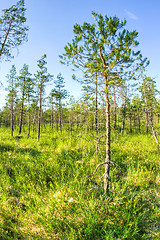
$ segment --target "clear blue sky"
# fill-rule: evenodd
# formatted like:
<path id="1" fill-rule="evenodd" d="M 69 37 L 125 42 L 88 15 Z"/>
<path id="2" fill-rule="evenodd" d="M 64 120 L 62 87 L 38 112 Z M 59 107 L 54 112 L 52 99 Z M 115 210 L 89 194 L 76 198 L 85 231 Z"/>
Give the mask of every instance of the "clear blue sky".
<path id="1" fill-rule="evenodd" d="M 156 78 L 158 88 L 160 89 L 160 60 L 159 62 L 160 54 L 160 0 L 133 0 L 135 1 L 127 0 L 50 0 L 25 0 L 27 11 L 27 24 L 30 29 L 28 35 L 28 41 L 18 48 L 19 52 L 15 51 L 15 58 L 9 62 L 4 62 L 0 63 L 0 80 L 3 84 L 0 90 L 0 107 L 5 103 L 5 97 L 4 88 L 7 87 L 6 76 L 14 63 L 18 73 L 25 63 L 29 65 L 29 71 L 34 74 L 37 69 L 37 60 L 45 53 L 47 54 L 48 72 L 56 77 L 60 71 L 66 82 L 66 89 L 77 98 L 80 94 L 81 86 L 71 79 L 72 73 L 71 68 L 64 66 L 60 64 L 58 55 L 62 54 L 64 51 L 64 47 L 66 43 L 71 41 L 73 36 L 73 25 L 76 23 L 82 24 L 84 21 L 92 23 L 93 19 L 90 12 L 94 11 L 111 16 L 116 14 L 120 19 L 126 19 L 127 23 L 126 27 L 130 30 L 137 30 L 139 33 L 138 41 L 140 42 L 140 48 L 144 57 L 147 57 L 150 61 L 150 65 L 147 73 L 148 75 Z M 16 0 L 0 0 L 0 10 L 7 8 L 16 3 Z M 52 86 L 47 87 L 47 93 L 51 90 Z"/>

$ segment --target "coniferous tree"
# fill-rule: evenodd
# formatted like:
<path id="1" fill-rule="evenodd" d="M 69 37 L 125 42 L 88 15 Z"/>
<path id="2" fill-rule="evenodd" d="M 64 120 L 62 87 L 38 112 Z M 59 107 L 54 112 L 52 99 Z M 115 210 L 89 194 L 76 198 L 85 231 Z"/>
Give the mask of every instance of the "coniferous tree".
<path id="1" fill-rule="evenodd" d="M 51 81 L 53 76 L 48 73 L 46 65 L 47 65 L 46 58 L 46 54 L 44 54 L 38 61 L 38 65 L 39 69 L 35 75 L 38 91 L 39 110 L 38 115 L 38 139 L 40 138 L 41 128 L 42 111 L 42 102 L 44 97 L 45 89 L 46 84 L 50 81 Z"/>
<path id="2" fill-rule="evenodd" d="M 31 91 L 31 87 L 32 83 L 31 78 L 31 73 L 29 73 L 28 69 L 28 65 L 24 64 L 22 69 L 20 70 L 20 74 L 17 78 L 17 84 L 16 84 L 19 89 L 21 97 L 20 95 L 20 99 L 21 104 L 20 108 L 20 112 L 19 127 L 19 134 L 21 134 L 22 130 L 23 119 L 24 111 L 24 105 L 25 101 L 28 101 L 30 97 Z"/>
<path id="3" fill-rule="evenodd" d="M 141 130 L 141 118 L 143 105 L 142 104 L 142 99 L 138 96 L 135 95 L 132 100 L 132 110 L 134 114 L 134 119 L 137 120 L 137 124 L 136 124 L 138 127 L 138 131 L 140 134 Z"/>
<path id="4" fill-rule="evenodd" d="M 92 75 L 85 74 L 85 79 L 80 83 L 83 85 L 82 88 L 84 92 L 88 98 L 88 100 L 89 100 L 93 101 L 94 109 L 92 109 L 94 113 L 94 120 L 95 130 L 97 133 L 98 129 L 98 99 L 100 94 L 99 93 L 98 89 L 99 87 L 102 83 L 101 78 L 99 78 L 97 73 L 95 71 L 95 74 L 90 74 Z"/>
<path id="5" fill-rule="evenodd" d="M 145 62 L 146 58 L 142 61 L 142 56 L 139 51 L 135 52 L 132 49 L 139 44 L 136 39 L 139 34 L 135 31 L 131 32 L 125 29 L 123 29 L 126 24 L 126 21 L 120 21 L 116 16 L 112 17 L 104 16 L 93 12 L 93 16 L 96 22 L 92 24 L 86 22 L 81 26 L 77 24 L 75 25 L 73 30 L 75 35 L 73 40 L 65 46 L 65 53 L 61 56 L 61 62 L 69 64 L 72 63 L 76 67 L 82 69 L 85 73 L 88 72 L 92 74 L 96 72 L 103 78 L 104 90 L 105 94 L 106 122 L 106 152 L 105 161 L 103 165 L 105 164 L 104 184 L 104 190 L 106 197 L 109 191 L 109 181 L 110 163 L 111 159 L 110 154 L 110 110 L 109 89 L 116 81 L 120 82 L 122 78 L 117 78 L 117 80 L 113 80 L 111 76 L 116 72 L 119 74 L 126 71 L 126 67 L 128 69 L 135 60 L 140 60 L 141 65 Z"/>
<path id="6" fill-rule="evenodd" d="M 146 124 L 147 124 L 149 123 L 151 130 L 157 144 L 158 144 L 158 141 L 156 132 L 154 126 L 153 120 L 154 108 L 154 104 L 155 106 L 157 101 L 156 99 L 156 95 L 158 92 L 155 85 L 155 81 L 150 77 L 143 76 L 142 86 L 140 88 L 142 95 L 142 99 L 144 99 L 145 103 L 146 120 Z M 148 126 L 146 125 L 146 133 L 148 130 Z"/>
<path id="7" fill-rule="evenodd" d="M 28 116 L 28 139 L 30 135 L 31 119 L 31 105 L 33 102 L 35 94 L 35 79 L 31 77 L 31 75 L 32 74 L 28 73 L 28 77 L 26 83 L 26 100 L 27 104 Z"/>
<path id="8" fill-rule="evenodd" d="M 15 65 L 12 65 L 12 67 L 9 74 L 6 76 L 8 80 L 9 85 L 7 89 L 9 91 L 8 96 L 8 101 L 10 108 L 10 122 L 11 132 L 11 136 L 13 136 L 14 126 L 13 117 L 14 113 L 14 109 L 15 101 L 17 95 L 16 88 L 16 81 L 17 77 L 16 73 L 17 74 Z"/>
<path id="9" fill-rule="evenodd" d="M 1 10 L 3 11 L 3 15 L 0 19 L 0 61 L 4 56 L 7 60 L 8 59 L 12 57 L 12 50 L 20 45 L 25 41 L 27 40 L 27 35 L 28 27 L 24 25 L 26 21 L 25 12 L 26 10 L 24 6 L 24 0 L 19 0 L 16 4 L 7 9 Z"/>
<path id="10" fill-rule="evenodd" d="M 65 84 L 64 79 L 60 73 L 59 73 L 56 80 L 54 80 L 55 86 L 54 91 L 53 89 L 53 94 L 56 100 L 58 109 L 59 117 L 59 126 L 61 132 L 62 130 L 62 100 L 68 97 L 69 94 L 67 90 L 64 89 Z"/>
<path id="11" fill-rule="evenodd" d="M 53 118 L 54 106 L 56 103 L 55 98 L 55 94 L 54 89 L 52 89 L 48 97 L 49 104 L 51 108 L 51 117 L 50 115 L 51 119 L 51 127 L 53 130 L 53 121 L 54 123 Z"/>

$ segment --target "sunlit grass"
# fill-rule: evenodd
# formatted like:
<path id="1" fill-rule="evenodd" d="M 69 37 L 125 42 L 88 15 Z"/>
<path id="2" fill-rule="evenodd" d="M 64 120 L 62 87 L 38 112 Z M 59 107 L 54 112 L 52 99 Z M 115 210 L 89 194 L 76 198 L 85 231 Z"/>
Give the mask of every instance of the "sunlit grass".
<path id="1" fill-rule="evenodd" d="M 92 173 L 97 165 L 104 161 L 105 151 L 105 142 L 103 145 L 103 138 L 100 148 L 101 153 L 96 154 L 96 149 L 95 134 L 90 133 L 84 134 L 79 131 L 71 133 L 65 129 L 62 133 L 58 132 L 47 127 L 43 132 L 40 140 L 38 141 L 35 134 L 28 139 L 24 133 L 20 139 L 17 135 L 12 138 L 8 129 L 1 129 L 0 138 L 0 150 L 1 154 L 0 171 L 1 176 L 0 191 L 0 234 L 3 239 L 109 239 L 159 239 L 159 190 L 160 178 L 159 155 L 160 153 L 153 139 L 150 135 L 118 135 L 112 132 L 111 154 L 112 160 L 110 179 L 110 196 L 105 200 L 103 193 L 103 178 L 101 178 L 104 172 L 104 167 L 100 168 L 96 175 L 92 178 L 93 182 L 90 182 L 86 176 Z"/>

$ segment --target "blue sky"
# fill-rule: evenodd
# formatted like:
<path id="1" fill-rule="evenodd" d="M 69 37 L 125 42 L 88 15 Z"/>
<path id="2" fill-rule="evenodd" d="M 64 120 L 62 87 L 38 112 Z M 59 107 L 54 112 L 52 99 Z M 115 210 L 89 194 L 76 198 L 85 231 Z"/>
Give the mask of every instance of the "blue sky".
<path id="1" fill-rule="evenodd" d="M 116 15 L 121 19 L 126 19 L 127 23 L 126 27 L 130 30 L 137 30 L 139 34 L 138 40 L 140 43 L 139 47 L 144 57 L 147 57 L 150 61 L 150 66 L 148 67 L 147 74 L 152 77 L 156 77 L 157 85 L 160 90 L 160 40 L 160 0 L 154 0 L 150 1 L 142 0 L 136 0 L 132 1 L 126 0 L 58 0 L 25 0 L 25 4 L 27 9 L 27 24 L 30 29 L 28 35 L 28 41 L 18 48 L 19 51 L 14 51 L 14 59 L 9 62 L 4 62 L 0 63 L 0 80 L 3 84 L 0 90 L 0 108 L 5 103 L 5 93 L 4 89 L 7 87 L 6 76 L 14 63 L 18 73 L 25 63 L 29 65 L 29 71 L 34 74 L 37 69 L 37 60 L 45 53 L 47 54 L 48 72 L 56 77 L 60 71 L 66 82 L 66 89 L 77 98 L 80 96 L 81 86 L 76 82 L 72 80 L 72 73 L 71 68 L 64 66 L 60 64 L 58 55 L 62 54 L 64 51 L 64 47 L 66 43 L 71 41 L 73 36 L 73 25 L 76 23 L 82 24 L 84 21 L 89 22 L 94 22 L 91 13 L 93 11 L 110 16 Z M 0 0 L 0 10 L 7 8 L 16 3 L 16 0 Z M 51 85 L 47 87 L 47 93 L 52 89 Z"/>

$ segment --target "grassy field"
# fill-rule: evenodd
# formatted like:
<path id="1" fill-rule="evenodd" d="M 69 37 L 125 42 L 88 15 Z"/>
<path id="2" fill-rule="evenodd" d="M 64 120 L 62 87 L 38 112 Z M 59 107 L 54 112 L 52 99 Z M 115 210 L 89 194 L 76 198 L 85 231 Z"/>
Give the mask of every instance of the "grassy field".
<path id="1" fill-rule="evenodd" d="M 102 162 L 105 152 L 103 141 L 100 144 L 100 152 L 96 154 L 96 145 L 94 133 L 89 133 L 71 132 L 65 130 L 61 133 L 48 127 L 45 134 L 43 133 L 41 138 L 38 142 L 35 135 L 28 139 L 26 138 L 27 132 L 20 137 L 16 136 L 12 138 L 8 129 L 0 129 L 0 174 L 1 178 L 0 185 L 0 240 L 21 239 L 65 239 L 90 239 L 99 240 L 126 239 L 130 240 L 135 239 L 160 239 L 160 213 L 159 206 L 160 194 L 159 190 L 160 182 L 160 151 L 151 135 L 119 135 L 112 132 L 112 140 L 111 149 L 112 161 L 110 179 L 110 196 L 105 200 L 103 190 L 103 180 L 104 166 L 101 167 L 90 181 L 86 176 L 94 172 L 97 165 Z"/>

